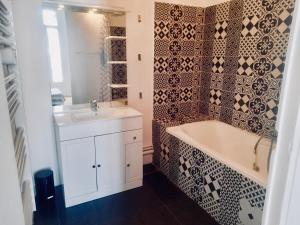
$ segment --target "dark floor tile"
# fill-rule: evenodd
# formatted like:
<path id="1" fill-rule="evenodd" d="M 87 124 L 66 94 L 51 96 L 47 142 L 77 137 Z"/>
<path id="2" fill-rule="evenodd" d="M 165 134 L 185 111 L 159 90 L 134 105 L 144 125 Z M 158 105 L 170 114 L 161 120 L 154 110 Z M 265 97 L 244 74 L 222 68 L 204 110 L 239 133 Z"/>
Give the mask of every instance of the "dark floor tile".
<path id="1" fill-rule="evenodd" d="M 118 218 L 116 219 L 111 219 L 111 220 L 104 223 L 95 223 L 95 225 L 144 225 L 140 223 L 137 218 Z"/>
<path id="2" fill-rule="evenodd" d="M 149 209 L 145 211 L 140 211 L 136 216 L 140 222 L 144 225 L 180 225 L 179 221 L 172 215 L 166 207 L 162 206 L 161 207 L 153 208 Z"/>
<path id="3" fill-rule="evenodd" d="M 112 218 L 116 218 L 120 219 L 127 218 L 133 218 L 141 211 L 146 211 L 152 208 L 156 208 L 163 205 L 162 203 L 156 195 L 149 188 L 145 187 L 134 189 L 129 191 L 118 194 L 100 199 L 93 202 L 95 208 L 97 213 L 94 216 L 97 221 L 106 221 Z"/>
<path id="4" fill-rule="evenodd" d="M 156 167 L 152 164 L 147 164 L 143 166 L 143 171 L 144 175 L 152 174 L 153 173 L 157 172 Z"/>
<path id="5" fill-rule="evenodd" d="M 165 176 L 160 173 L 156 173 L 146 176 L 144 179 L 144 184 L 145 186 L 149 186 L 162 202 L 167 205 L 172 204 L 172 202 L 179 201 L 187 198 L 187 196 L 168 180 Z"/>
<path id="6" fill-rule="evenodd" d="M 58 215 L 60 220 L 63 225 L 92 225 L 94 221 L 93 218 L 94 216 L 97 212 L 94 206 L 93 202 L 89 202 L 87 203 L 86 203 L 71 207 L 63 209 L 58 210 Z"/>
<path id="7" fill-rule="evenodd" d="M 63 192 L 61 187 L 56 188 L 56 208 L 46 211 L 39 211 L 34 214 L 34 225 L 217 225 L 217 223 L 202 209 L 175 186 L 161 173 L 155 172 L 144 177 L 144 183 L 143 187 L 138 188 L 75 206 L 67 208 L 64 207 Z"/>
<path id="8" fill-rule="evenodd" d="M 175 201 L 168 205 L 169 210 L 171 211 L 173 215 L 175 215 L 178 220 L 184 225 L 218 225 L 218 223 L 200 207 L 191 199 L 187 198 L 176 201 Z"/>
<path id="9" fill-rule="evenodd" d="M 34 215 L 34 219 L 33 224 L 36 225 L 61 225 L 61 223 L 58 216 L 57 216 L 56 212 L 49 214 L 39 212 L 35 212 Z"/>

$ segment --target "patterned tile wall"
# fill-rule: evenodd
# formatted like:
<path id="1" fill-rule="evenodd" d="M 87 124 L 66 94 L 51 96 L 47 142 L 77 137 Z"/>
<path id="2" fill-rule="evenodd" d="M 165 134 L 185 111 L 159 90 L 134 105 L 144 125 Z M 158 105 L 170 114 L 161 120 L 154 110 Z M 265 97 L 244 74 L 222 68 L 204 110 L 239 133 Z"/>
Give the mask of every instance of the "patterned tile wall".
<path id="1" fill-rule="evenodd" d="M 166 118 L 171 119 L 179 119 L 187 115 L 207 114 L 211 117 L 255 133 L 269 135 L 274 129 L 278 107 L 280 90 L 285 59 L 294 4 L 294 0 L 234 0 L 204 9 L 200 8 L 160 3 L 155 4 L 155 35 L 154 96 L 154 119 Z"/>
<path id="2" fill-rule="evenodd" d="M 126 61 L 126 40 L 112 40 L 111 43 L 111 49 L 110 51 L 111 55 L 111 59 L 109 60 L 116 61 Z M 112 64 L 111 66 L 112 82 L 114 84 L 126 84 L 127 82 L 127 65 L 125 64 Z M 112 94 L 112 100 L 119 99 L 127 98 L 127 88 L 120 88 L 116 89 L 112 89 L 111 96 Z M 110 35 L 115 36 L 126 36 L 126 29 L 125 27 L 121 27 L 111 26 L 110 29 Z"/>
<path id="3" fill-rule="evenodd" d="M 155 44 L 154 73 L 154 117 L 178 120 L 185 116 L 189 116 L 197 112 L 199 82 L 198 78 L 199 72 L 199 66 L 202 59 L 202 40 L 204 24 L 204 10 L 196 7 L 191 7 L 161 3 L 155 3 Z"/>

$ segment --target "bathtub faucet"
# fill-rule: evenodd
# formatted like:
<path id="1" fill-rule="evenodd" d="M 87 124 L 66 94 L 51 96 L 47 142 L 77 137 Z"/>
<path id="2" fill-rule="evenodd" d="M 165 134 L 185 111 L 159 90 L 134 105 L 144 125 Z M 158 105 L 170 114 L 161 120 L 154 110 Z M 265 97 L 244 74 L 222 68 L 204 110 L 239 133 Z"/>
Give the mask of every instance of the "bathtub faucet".
<path id="1" fill-rule="evenodd" d="M 258 165 L 257 164 L 257 156 L 258 146 L 262 139 L 263 139 L 263 136 L 264 135 L 260 136 L 254 147 L 255 161 L 253 164 L 253 170 L 257 171 L 257 173 L 260 169 Z"/>
<path id="2" fill-rule="evenodd" d="M 261 136 L 260 136 L 254 147 L 255 161 L 253 164 L 253 170 L 257 171 L 257 173 L 260 169 L 257 162 L 258 160 L 258 153 L 257 155 L 258 150 L 258 146 L 261 141 L 264 137 L 263 135 Z M 271 135 L 271 141 L 268 155 L 267 170 L 269 170 L 270 159 L 273 147 L 273 146 L 275 143 L 277 139 L 277 131 L 274 131 Z"/>
<path id="3" fill-rule="evenodd" d="M 98 108 L 97 107 L 97 100 L 93 98 L 94 99 L 90 100 L 90 107 L 92 111 L 96 112 Z"/>
<path id="4" fill-rule="evenodd" d="M 254 147 L 254 154 L 258 154 L 257 153 L 258 146 L 262 139 L 263 139 L 263 135 L 261 136 L 260 136 Z"/>

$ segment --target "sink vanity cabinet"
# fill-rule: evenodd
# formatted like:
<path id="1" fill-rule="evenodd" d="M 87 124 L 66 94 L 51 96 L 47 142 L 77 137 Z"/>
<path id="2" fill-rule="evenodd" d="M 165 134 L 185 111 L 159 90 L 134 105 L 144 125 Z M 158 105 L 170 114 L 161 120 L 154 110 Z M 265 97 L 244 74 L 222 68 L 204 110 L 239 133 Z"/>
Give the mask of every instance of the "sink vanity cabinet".
<path id="1" fill-rule="evenodd" d="M 143 163 L 142 160 L 142 117 L 140 113 L 128 107 L 122 109 L 123 113 L 112 113 L 110 118 L 99 118 L 91 120 L 78 121 L 72 122 L 72 113 L 67 113 L 55 114 L 56 128 L 56 135 L 59 161 L 60 173 L 64 189 L 65 203 L 67 207 L 120 192 L 142 186 L 143 173 L 142 168 Z"/>

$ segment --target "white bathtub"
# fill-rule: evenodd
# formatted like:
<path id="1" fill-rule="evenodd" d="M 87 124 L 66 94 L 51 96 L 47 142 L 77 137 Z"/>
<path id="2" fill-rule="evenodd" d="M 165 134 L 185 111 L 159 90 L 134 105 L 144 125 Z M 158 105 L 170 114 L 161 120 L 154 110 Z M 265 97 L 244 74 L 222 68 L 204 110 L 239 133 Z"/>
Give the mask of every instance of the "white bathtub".
<path id="1" fill-rule="evenodd" d="M 252 180 L 258 184 L 266 187 L 267 179 L 267 165 L 268 153 L 270 145 L 270 142 L 267 138 L 262 140 L 258 147 L 258 165 L 260 169 L 259 172 L 253 170 L 253 164 L 255 160 L 254 147 L 259 137 L 259 136 L 216 120 L 211 120 L 209 121 L 205 121 L 190 123 L 174 127 L 168 127 L 167 132 L 186 143 L 198 149 L 234 170 Z"/>

